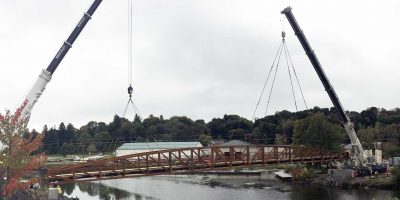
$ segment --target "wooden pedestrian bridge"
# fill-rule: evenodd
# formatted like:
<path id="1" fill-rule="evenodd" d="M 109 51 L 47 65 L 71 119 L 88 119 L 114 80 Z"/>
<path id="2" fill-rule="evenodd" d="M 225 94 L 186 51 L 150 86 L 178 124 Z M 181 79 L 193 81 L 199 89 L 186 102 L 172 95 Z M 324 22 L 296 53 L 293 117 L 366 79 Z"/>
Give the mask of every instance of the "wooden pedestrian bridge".
<path id="1" fill-rule="evenodd" d="M 122 156 L 106 158 L 93 161 L 89 161 L 85 163 L 73 164 L 47 170 L 47 179 L 50 184 L 54 183 L 61 184 L 75 182 L 105 180 L 110 179 L 131 178 L 147 176 L 174 174 L 187 174 L 193 172 L 228 169 L 235 167 L 247 167 L 261 165 L 267 165 L 283 163 L 326 163 L 348 159 L 348 153 L 341 151 L 330 151 L 310 148 L 302 146 L 274 145 L 262 146 L 248 145 L 242 146 L 219 146 L 171 149 L 156 151 L 152 151 Z"/>

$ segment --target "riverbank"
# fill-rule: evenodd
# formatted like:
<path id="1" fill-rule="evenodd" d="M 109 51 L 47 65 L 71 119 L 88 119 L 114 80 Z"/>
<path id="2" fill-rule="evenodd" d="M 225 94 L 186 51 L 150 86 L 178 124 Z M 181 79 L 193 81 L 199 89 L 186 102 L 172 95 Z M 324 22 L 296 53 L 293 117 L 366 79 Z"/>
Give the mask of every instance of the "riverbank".
<path id="1" fill-rule="evenodd" d="M 309 184 L 319 186 L 333 186 L 341 188 L 345 188 L 368 189 L 372 189 L 395 190 L 400 189 L 399 185 L 394 183 L 393 177 L 386 174 L 381 174 L 369 176 L 352 178 L 350 177 L 331 175 L 326 174 L 326 170 L 317 169 L 313 168 L 307 168 L 306 165 L 289 165 L 273 165 L 263 166 L 248 168 L 240 168 L 229 171 L 205 172 L 204 174 L 215 175 L 241 175 L 245 176 L 252 175 L 259 175 L 276 171 L 283 170 L 290 173 L 294 175 L 293 184 Z M 193 173 L 196 174 L 202 174 L 204 173 Z"/>
<path id="2" fill-rule="evenodd" d="M 375 189 L 394 190 L 399 189 L 399 185 L 395 184 L 391 176 L 382 175 L 366 177 L 357 177 L 355 178 L 324 174 L 317 174 L 304 178 L 298 178 L 293 181 L 294 184 L 307 184 L 325 186 L 332 186 L 352 189 L 350 188 L 367 189 Z"/>

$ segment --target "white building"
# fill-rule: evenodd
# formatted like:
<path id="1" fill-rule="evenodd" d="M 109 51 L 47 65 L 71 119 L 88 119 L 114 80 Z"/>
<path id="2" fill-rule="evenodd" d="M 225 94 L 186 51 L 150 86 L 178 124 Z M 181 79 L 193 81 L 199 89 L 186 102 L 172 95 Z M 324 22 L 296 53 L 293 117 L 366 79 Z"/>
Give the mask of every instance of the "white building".
<path id="1" fill-rule="evenodd" d="M 116 149 L 116 156 L 120 156 L 138 153 L 153 151 L 163 150 L 167 149 L 186 148 L 203 147 L 200 142 L 143 142 L 139 143 L 125 143 Z"/>

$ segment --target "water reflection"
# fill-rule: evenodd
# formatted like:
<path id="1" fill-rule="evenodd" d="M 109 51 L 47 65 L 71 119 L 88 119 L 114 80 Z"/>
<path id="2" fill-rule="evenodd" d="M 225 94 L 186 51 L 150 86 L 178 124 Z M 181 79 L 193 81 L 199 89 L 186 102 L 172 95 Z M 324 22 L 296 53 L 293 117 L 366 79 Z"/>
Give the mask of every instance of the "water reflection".
<path id="1" fill-rule="evenodd" d="M 318 200 L 322 199 L 327 200 L 388 200 L 394 197 L 399 197 L 399 194 L 394 191 L 387 190 L 365 189 L 345 189 L 333 187 L 326 187 L 307 185 L 293 185 L 293 190 L 290 196 L 290 200 Z"/>
<path id="2" fill-rule="evenodd" d="M 336 191 L 332 190 L 328 188 L 318 187 L 314 187 L 312 186 L 306 187 L 303 185 L 293 185 L 292 190 L 293 191 L 290 196 L 290 199 L 295 200 L 322 200 L 320 199 L 329 200 L 338 200 L 340 195 L 340 193 Z"/>
<path id="3" fill-rule="evenodd" d="M 81 182 L 83 183 L 69 184 L 62 185 L 62 189 L 63 195 L 70 197 L 78 197 L 81 199 L 99 199 L 100 196 L 103 195 L 110 197 L 110 199 L 120 200 L 121 199 L 133 199 L 130 197 L 134 197 L 136 199 L 141 199 L 141 195 L 131 193 L 124 190 L 119 189 L 107 186 L 102 183 L 96 182 Z"/>
<path id="4" fill-rule="evenodd" d="M 62 189 L 63 194 L 67 194 L 65 195 L 70 196 L 74 190 L 75 189 L 75 185 L 73 184 L 67 184 L 69 185 L 64 185 L 62 188 Z"/>
<path id="5" fill-rule="evenodd" d="M 180 199 L 201 200 L 206 199 L 213 200 L 228 199 L 232 200 L 247 199 L 263 200 L 268 199 L 275 200 L 279 199 L 286 200 L 318 200 L 322 199 L 331 200 L 385 200 L 394 197 L 400 197 L 400 191 L 369 190 L 349 189 L 322 187 L 307 185 L 284 183 L 269 174 L 264 174 L 261 176 L 202 176 L 198 175 L 188 176 L 166 176 L 146 177 L 134 179 L 126 179 L 110 180 L 99 182 L 82 183 L 63 185 L 62 188 L 64 195 L 71 197 L 78 197 L 86 200 L 99 199 L 101 195 L 109 195 L 110 199 L 121 200 L 133 199 L 136 200 L 176 200 Z"/>

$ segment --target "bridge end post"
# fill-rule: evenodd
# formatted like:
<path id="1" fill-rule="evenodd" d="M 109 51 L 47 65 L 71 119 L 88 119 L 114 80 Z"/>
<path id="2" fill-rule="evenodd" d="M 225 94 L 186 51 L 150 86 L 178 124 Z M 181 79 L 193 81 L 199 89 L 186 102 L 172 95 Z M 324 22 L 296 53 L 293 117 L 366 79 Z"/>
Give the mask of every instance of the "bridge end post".
<path id="1" fill-rule="evenodd" d="M 75 178 L 75 173 L 76 171 L 75 166 L 74 164 L 72 176 L 72 180 L 76 179 Z"/>
<path id="2" fill-rule="evenodd" d="M 279 148 L 276 146 L 273 147 L 274 156 L 276 163 L 280 163 L 279 154 Z"/>
<path id="3" fill-rule="evenodd" d="M 150 155 L 146 154 L 146 173 L 149 173 L 149 156 Z"/>
<path id="4" fill-rule="evenodd" d="M 168 152 L 169 158 L 168 157 L 169 163 L 169 169 L 172 174 L 172 155 L 171 151 Z"/>
<path id="5" fill-rule="evenodd" d="M 126 160 L 124 159 L 123 158 L 122 163 L 123 170 L 122 174 L 123 178 L 126 174 Z"/>
<path id="6" fill-rule="evenodd" d="M 213 170 L 214 166 L 214 161 L 215 147 L 211 146 L 211 156 L 210 158 L 211 166 L 210 166 Z"/>
<path id="7" fill-rule="evenodd" d="M 100 165 L 99 168 L 99 173 L 98 178 L 101 179 L 102 177 L 102 169 Z"/>
<path id="8" fill-rule="evenodd" d="M 194 159 L 194 155 L 192 154 L 194 154 L 194 150 L 192 149 L 190 149 L 191 154 L 190 161 L 190 167 L 189 167 L 191 172 L 192 171 L 193 171 L 194 160 L 192 159 Z"/>
<path id="9" fill-rule="evenodd" d="M 266 164 L 265 155 L 265 148 L 263 145 L 261 148 L 260 146 L 261 153 L 262 165 L 264 166 Z"/>
<path id="10" fill-rule="evenodd" d="M 251 163 L 250 162 L 250 145 L 247 145 L 246 154 L 247 167 L 248 165 L 249 167 Z"/>
<path id="11" fill-rule="evenodd" d="M 157 160 L 158 166 L 161 166 L 161 156 L 160 152 L 157 153 L 158 157 Z"/>
<path id="12" fill-rule="evenodd" d="M 230 167 L 234 166 L 233 165 L 234 155 L 234 147 L 232 146 L 228 149 L 230 149 L 230 153 L 229 158 Z"/>

